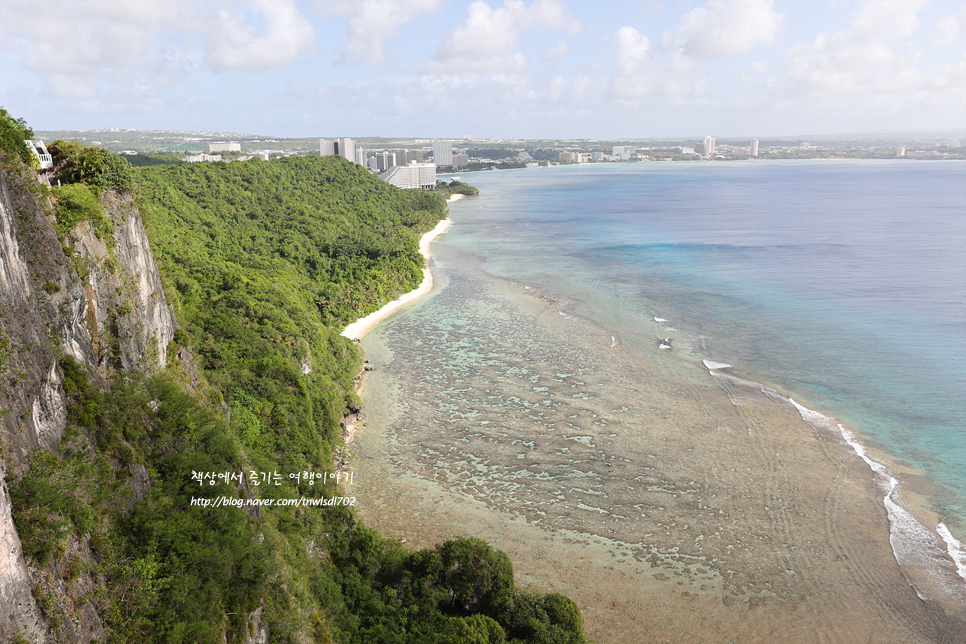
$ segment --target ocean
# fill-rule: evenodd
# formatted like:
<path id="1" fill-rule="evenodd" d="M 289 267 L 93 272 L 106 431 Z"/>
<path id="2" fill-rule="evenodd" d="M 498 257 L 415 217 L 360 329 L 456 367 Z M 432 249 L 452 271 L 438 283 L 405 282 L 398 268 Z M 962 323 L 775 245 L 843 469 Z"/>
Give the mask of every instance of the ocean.
<path id="1" fill-rule="evenodd" d="M 802 623 L 789 641 L 844 641 L 871 633 L 941 643 L 966 604 L 966 414 L 966 162 L 844 161 L 599 164 L 464 175 L 482 194 L 450 204 L 454 225 L 433 247 L 437 291 L 390 319 L 362 342 L 381 374 L 368 385 L 365 402 L 383 405 L 359 437 L 359 473 L 384 480 L 404 470 L 425 499 L 432 486 L 434 518 L 467 503 L 483 527 L 487 511 L 524 531 L 543 530 L 551 562 L 566 542 L 585 541 L 588 562 L 609 553 L 641 568 L 626 575 L 635 595 L 606 606 L 584 598 L 585 616 L 601 641 L 627 641 L 608 612 L 656 598 L 679 575 L 689 602 L 708 600 L 707 619 L 754 642 L 753 631 L 731 615 L 736 602 L 771 625 L 761 607 L 777 603 L 789 609 L 782 623 Z M 852 604 L 853 625 L 846 627 L 822 615 L 857 592 L 868 595 L 867 608 Z M 384 513 L 391 501 L 375 483 L 360 489 L 363 513 Z M 877 558 L 860 564 L 864 540 L 883 542 Z M 523 567 L 534 584 L 553 580 L 532 561 Z M 885 605 L 896 618 L 894 630 L 874 625 Z M 416 536 L 415 519 L 383 527 Z M 582 568 L 566 589 L 580 594 Z M 916 599 L 932 607 L 917 618 Z M 506 549 L 525 552 L 507 536 Z M 828 594 L 827 607 L 812 596 Z"/>

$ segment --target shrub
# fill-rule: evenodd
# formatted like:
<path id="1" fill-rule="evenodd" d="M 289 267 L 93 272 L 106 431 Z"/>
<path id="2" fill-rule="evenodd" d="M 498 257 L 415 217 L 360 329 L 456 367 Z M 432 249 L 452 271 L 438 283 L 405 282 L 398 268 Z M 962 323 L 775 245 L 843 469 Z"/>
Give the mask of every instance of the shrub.
<path id="1" fill-rule="evenodd" d="M 105 214 L 104 209 L 94 192 L 86 184 L 71 184 L 52 188 L 57 201 L 56 214 L 56 227 L 58 232 L 66 234 L 74 229 L 79 224 L 84 221 L 89 222 L 99 238 L 106 242 L 113 242 L 114 224 Z"/>
<path id="2" fill-rule="evenodd" d="M 111 189 L 121 192 L 128 192 L 132 189 L 135 175 L 133 168 L 127 161 L 114 152 L 93 146 L 85 146 L 73 141 L 56 140 L 47 147 L 51 153 L 57 178 L 63 183 L 75 184 L 84 183 L 94 188 L 99 192 L 105 189 Z"/>

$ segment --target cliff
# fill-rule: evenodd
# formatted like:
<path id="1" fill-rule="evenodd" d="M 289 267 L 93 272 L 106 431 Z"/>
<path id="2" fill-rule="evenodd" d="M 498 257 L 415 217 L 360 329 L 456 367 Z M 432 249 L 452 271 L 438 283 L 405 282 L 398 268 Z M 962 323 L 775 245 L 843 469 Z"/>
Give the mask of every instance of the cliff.
<path id="1" fill-rule="evenodd" d="M 0 489 L 0 642 L 224 642 L 389 641 L 423 644 L 456 641 L 584 643 L 577 606 L 562 596 L 517 589 L 508 558 L 479 540 L 454 540 L 417 553 L 357 523 L 344 481 L 333 475 L 333 460 L 345 455 L 338 425 L 347 413 L 360 411 L 352 380 L 363 365 L 359 349 L 338 330 L 418 284 L 423 263 L 416 240 L 447 214 L 442 194 L 395 189 L 341 158 L 307 157 L 225 164 L 175 164 L 134 169 L 116 154 L 66 141 L 50 144 L 59 187 L 49 188 L 7 148 L 0 178 L 0 401 L 3 442 Z M 169 304 L 180 320 L 177 334 Z"/>
<path id="2" fill-rule="evenodd" d="M 114 226 L 113 240 L 100 240 L 85 221 L 60 239 L 54 225 L 51 202 L 32 171 L 16 164 L 0 169 L 0 403 L 2 458 L 0 462 L 0 641 L 12 641 L 17 635 L 30 641 L 87 641 L 104 635 L 91 599 L 82 599 L 93 583 L 83 576 L 66 585 L 55 561 L 42 568 L 28 568 L 12 518 L 10 497 L 3 476 L 21 472 L 29 456 L 38 449 L 55 450 L 60 445 L 67 419 L 67 396 L 59 360 L 63 353 L 94 369 L 94 377 L 106 380 L 118 370 L 143 373 L 166 366 L 168 345 L 176 329 L 139 213 L 129 197 L 105 190 L 101 201 Z M 47 614 L 65 613 L 71 618 L 62 620 L 55 631 L 31 591 L 31 577 L 35 588 L 46 588 Z M 89 544 L 74 541 L 68 548 L 83 555 Z"/>

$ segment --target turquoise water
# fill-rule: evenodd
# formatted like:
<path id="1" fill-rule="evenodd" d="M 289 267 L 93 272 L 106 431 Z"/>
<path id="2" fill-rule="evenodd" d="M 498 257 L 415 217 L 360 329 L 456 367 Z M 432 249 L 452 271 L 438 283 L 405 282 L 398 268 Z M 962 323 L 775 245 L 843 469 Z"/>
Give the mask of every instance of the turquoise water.
<path id="1" fill-rule="evenodd" d="M 485 271 L 573 300 L 575 312 L 616 332 L 626 347 L 653 350 L 655 318 L 675 341 L 699 357 L 731 364 L 740 375 L 774 385 L 810 408 L 823 410 L 857 431 L 862 442 L 886 454 L 891 463 L 919 469 L 928 480 L 929 503 L 962 542 L 966 530 L 966 163 L 821 161 L 804 163 L 616 164 L 472 174 L 462 178 L 481 189 L 481 197 L 456 202 L 450 207 L 457 224 L 443 241 L 482 259 Z"/>

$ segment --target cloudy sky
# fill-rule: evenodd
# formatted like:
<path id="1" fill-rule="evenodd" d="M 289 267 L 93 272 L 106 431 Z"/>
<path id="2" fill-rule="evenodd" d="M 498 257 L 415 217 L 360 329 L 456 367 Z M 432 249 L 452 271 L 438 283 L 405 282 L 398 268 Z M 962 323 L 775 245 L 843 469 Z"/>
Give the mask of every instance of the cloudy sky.
<path id="1" fill-rule="evenodd" d="M 284 136 L 381 136 L 569 138 L 763 136 L 966 129 L 966 8 L 961 0 L 237 0 L 1 0 L 0 5 L 0 105 L 38 130 L 118 128 L 231 131 Z"/>

